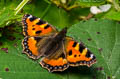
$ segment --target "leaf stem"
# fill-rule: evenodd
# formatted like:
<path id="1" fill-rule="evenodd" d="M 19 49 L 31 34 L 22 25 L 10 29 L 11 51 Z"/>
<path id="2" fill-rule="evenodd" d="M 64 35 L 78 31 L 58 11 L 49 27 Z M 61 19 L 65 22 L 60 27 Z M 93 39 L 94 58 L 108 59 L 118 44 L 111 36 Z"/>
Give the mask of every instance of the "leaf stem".
<path id="1" fill-rule="evenodd" d="M 67 8 L 68 12 L 69 11 L 74 8 L 80 7 L 81 6 L 75 4 Z"/>
<path id="2" fill-rule="evenodd" d="M 17 7 L 15 10 L 15 15 L 20 11 L 29 0 L 23 0 Z"/>

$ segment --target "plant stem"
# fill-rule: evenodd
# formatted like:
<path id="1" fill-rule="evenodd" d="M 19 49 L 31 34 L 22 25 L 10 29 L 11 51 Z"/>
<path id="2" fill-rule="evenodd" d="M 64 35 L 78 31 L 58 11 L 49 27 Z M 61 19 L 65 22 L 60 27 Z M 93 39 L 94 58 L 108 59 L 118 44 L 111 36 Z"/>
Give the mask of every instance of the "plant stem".
<path id="1" fill-rule="evenodd" d="M 67 8 L 68 12 L 69 11 L 74 8 L 80 7 L 81 6 L 75 4 Z"/>
<path id="2" fill-rule="evenodd" d="M 23 0 L 17 7 L 15 10 L 15 15 L 20 11 L 29 0 Z"/>

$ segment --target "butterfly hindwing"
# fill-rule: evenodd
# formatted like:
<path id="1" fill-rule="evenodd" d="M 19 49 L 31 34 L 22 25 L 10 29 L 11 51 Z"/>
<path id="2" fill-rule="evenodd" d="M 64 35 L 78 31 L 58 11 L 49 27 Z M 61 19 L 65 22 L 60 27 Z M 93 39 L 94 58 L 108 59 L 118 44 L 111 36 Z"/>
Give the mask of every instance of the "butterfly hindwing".
<path id="1" fill-rule="evenodd" d="M 56 71 L 62 71 L 68 68 L 69 66 L 68 62 L 67 61 L 64 49 L 63 45 L 59 45 L 61 46 L 57 48 L 56 52 L 52 52 L 53 54 L 48 57 L 45 57 L 41 59 L 40 63 L 42 66 L 43 67 L 47 69 L 51 72 Z"/>
<path id="2" fill-rule="evenodd" d="M 22 43 L 23 45 L 23 52 L 29 56 L 29 57 L 33 59 L 37 59 L 41 57 L 43 54 L 42 52 L 39 52 L 40 47 L 43 47 L 42 50 L 46 50 L 45 46 L 48 42 L 50 38 L 51 37 L 25 37 Z"/>
<path id="3" fill-rule="evenodd" d="M 37 58 L 39 54 L 37 50 L 38 50 L 38 49 L 37 45 L 36 47 L 37 41 L 35 38 L 36 37 L 25 37 L 23 41 L 22 40 L 23 49 L 23 53 L 27 54 L 30 58 L 34 59 L 38 59 Z M 41 38 L 38 39 L 41 40 Z"/>
<path id="4" fill-rule="evenodd" d="M 33 16 L 29 14 L 25 14 L 27 15 L 24 15 L 22 20 L 23 28 L 23 34 L 26 36 L 48 36 L 55 33 L 56 31 L 57 30 L 53 27 L 51 26 L 53 25 L 51 25 L 37 17 Z"/>
<path id="5" fill-rule="evenodd" d="M 92 51 L 90 51 L 81 43 L 79 43 L 75 41 L 71 38 L 70 37 L 66 37 L 66 41 L 65 46 L 66 50 L 65 48 L 66 52 L 66 57 L 68 61 L 70 66 L 76 66 L 83 65 L 87 65 L 89 67 L 96 62 L 96 57 L 90 52 Z"/>

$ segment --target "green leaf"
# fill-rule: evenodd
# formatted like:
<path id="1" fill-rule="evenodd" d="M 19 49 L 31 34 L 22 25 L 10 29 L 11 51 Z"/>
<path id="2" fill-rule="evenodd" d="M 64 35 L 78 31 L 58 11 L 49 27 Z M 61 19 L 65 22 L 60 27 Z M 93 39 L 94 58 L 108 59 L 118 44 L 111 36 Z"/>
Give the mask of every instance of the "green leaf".
<path id="1" fill-rule="evenodd" d="M 0 28 L 2 28 L 9 24 L 10 24 L 17 19 L 21 17 L 22 16 L 17 16 L 19 15 L 15 16 L 14 14 L 14 10 L 17 5 L 20 1 L 13 0 L 15 1 L 11 0 L 1 0 L 0 3 L 0 7 L 1 5 L 0 10 Z"/>
<path id="2" fill-rule="evenodd" d="M 46 2 L 50 4 L 51 4 L 50 0 L 43 0 Z"/>
<path id="3" fill-rule="evenodd" d="M 120 69 L 120 64 L 119 60 L 120 56 L 120 49 L 119 51 L 120 43 L 120 36 L 119 38 L 120 32 L 120 24 L 114 21 L 108 20 L 96 20 L 98 21 L 91 19 L 93 20 L 91 20 L 84 22 L 82 21 L 77 24 L 73 25 L 72 27 L 68 29 L 68 31 L 67 35 L 72 37 L 76 40 L 80 42 L 82 41 L 95 55 L 97 59 L 97 63 L 95 64 L 91 67 L 90 68 L 82 66 L 78 67 L 70 67 L 66 70 L 62 72 L 52 73 L 50 73 L 45 69 L 40 66 L 39 63 L 40 60 L 35 61 L 31 59 L 30 59 L 24 54 L 22 54 L 22 47 L 21 42 L 23 38 L 23 37 L 20 32 L 23 30 L 18 26 L 16 25 L 15 24 L 17 32 L 15 31 L 11 31 L 8 29 L 6 29 L 7 35 L 2 36 L 2 38 L 0 38 L 0 42 L 4 43 L 3 44 L 0 48 L 8 48 L 8 53 L 5 52 L 0 50 L 0 78 L 5 79 L 24 79 L 22 78 L 31 79 L 39 79 L 37 78 L 46 79 L 94 79 L 92 78 L 101 79 L 106 79 L 110 77 L 112 79 L 119 79 Z M 15 37 L 15 40 L 10 40 L 9 37 L 12 38 L 10 37 Z"/>
<path id="4" fill-rule="evenodd" d="M 111 9 L 109 12 L 104 15 L 104 18 L 106 18 L 114 20 L 120 21 L 120 11 L 116 11 L 115 9 Z M 112 15 L 112 16 L 111 17 L 111 15 Z"/>
<path id="5" fill-rule="evenodd" d="M 108 77 L 111 77 L 111 79 L 119 79 L 118 74 L 120 74 L 120 63 L 119 61 L 120 55 L 119 51 L 120 52 L 119 48 L 120 46 L 120 36 L 119 38 L 120 31 L 119 33 L 120 28 L 120 24 L 114 21 L 108 20 L 98 20 L 96 21 L 92 19 L 92 20 L 85 22 L 83 22 L 83 21 L 75 25 L 74 25 L 69 29 L 68 34 L 68 35 L 73 37 L 77 40 L 79 41 L 82 40 L 82 42 L 86 44 L 86 46 L 90 48 L 93 51 L 97 58 L 97 64 L 94 66 L 98 67 L 102 67 L 104 69 L 100 71 L 96 73 L 95 72 L 96 78 L 100 79 L 98 78 L 104 79 Z M 103 75 L 102 77 L 99 75 Z"/>
<path id="6" fill-rule="evenodd" d="M 20 0 L 19 1 L 13 0 L 0 0 L 0 29 L 2 28 L 3 30 L 0 30 L 0 36 L 1 38 L 2 34 L 5 34 L 1 32 L 5 31 L 4 30 L 3 28 L 6 26 L 10 25 L 10 24 L 14 23 L 19 20 L 20 17 L 21 19 L 21 15 L 16 15 L 15 17 L 14 13 L 15 15 L 14 11 L 15 12 L 14 10 L 17 5 L 20 1 Z"/>
<path id="7" fill-rule="evenodd" d="M 18 24 L 16 25 L 12 25 L 12 27 L 11 28 L 7 28 L 5 29 L 6 33 L 1 39 L 0 37 L 0 42 L 4 43 L 2 44 L 4 45 L 0 46 L 0 78 L 5 79 L 10 79 L 8 78 L 15 79 L 19 79 L 23 78 L 30 79 L 37 79 L 39 78 L 46 79 L 50 78 L 48 79 L 60 79 L 62 78 L 58 76 L 60 75 L 56 75 L 56 73 L 53 74 L 48 72 L 48 71 L 42 68 L 39 64 L 39 62 L 35 61 L 34 61 L 30 59 L 24 54 L 22 54 L 22 47 L 21 42 L 23 38 L 23 35 L 21 33 L 22 30 Z M 2 49 L 8 49 L 8 53 L 7 50 L 2 51 L 4 50 Z M 11 29 L 13 30 L 8 30 Z"/>
<path id="8" fill-rule="evenodd" d="M 14 10 L 12 10 L 8 8 L 4 8 L 4 9 L 5 10 L 1 11 L 0 16 L 0 28 L 2 28 L 9 24 L 13 23 L 11 22 L 14 21 L 16 19 L 20 18 L 22 16 L 16 15 L 15 17 L 14 13 Z"/>
<path id="9" fill-rule="evenodd" d="M 2 36 L 0 31 L 0 38 Z"/>
<path id="10" fill-rule="evenodd" d="M 39 17 L 44 20 L 48 22 L 49 23 L 53 24 L 55 26 L 61 27 L 61 28 L 65 26 L 68 27 L 75 23 L 76 23 L 76 20 L 78 22 L 77 18 L 73 18 L 76 16 L 74 15 L 70 16 L 71 14 L 67 12 L 63 9 L 62 8 L 58 8 L 56 5 L 47 3 L 47 2 L 43 0 L 38 0 L 40 1 L 35 1 L 30 3 L 30 4 L 25 5 L 25 7 L 23 8 L 25 12 L 26 13 L 31 14 L 35 16 Z"/>
<path id="11" fill-rule="evenodd" d="M 105 3 L 107 1 L 103 0 L 76 0 L 77 5 L 80 5 L 81 7 L 85 7 L 98 6 Z"/>
<path id="12" fill-rule="evenodd" d="M 97 18 L 104 18 L 113 20 L 120 21 L 120 11 L 117 11 L 113 8 L 112 8 L 107 12 L 101 13 L 95 16 Z"/>

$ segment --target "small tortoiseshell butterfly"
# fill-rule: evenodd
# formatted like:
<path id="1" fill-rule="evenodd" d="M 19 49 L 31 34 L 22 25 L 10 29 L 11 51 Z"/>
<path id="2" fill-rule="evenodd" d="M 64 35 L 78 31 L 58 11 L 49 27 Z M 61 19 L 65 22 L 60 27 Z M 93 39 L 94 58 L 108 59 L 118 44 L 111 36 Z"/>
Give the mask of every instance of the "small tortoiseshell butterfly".
<path id="1" fill-rule="evenodd" d="M 42 20 L 41 19 L 31 15 L 27 14 L 23 17 L 22 21 L 23 27 L 23 33 L 25 37 L 22 43 L 23 45 L 23 49 L 24 53 L 28 55 L 30 58 L 35 59 L 35 60 L 40 58 L 41 56 L 42 58 L 40 62 L 41 66 L 47 69 L 51 72 L 56 71 L 63 71 L 69 67 L 70 66 L 76 66 L 85 65 L 89 67 L 96 62 L 96 57 L 81 43 L 76 42 L 73 38 L 66 36 L 67 30 L 67 28 L 62 29 L 59 33 L 53 26 Z"/>

